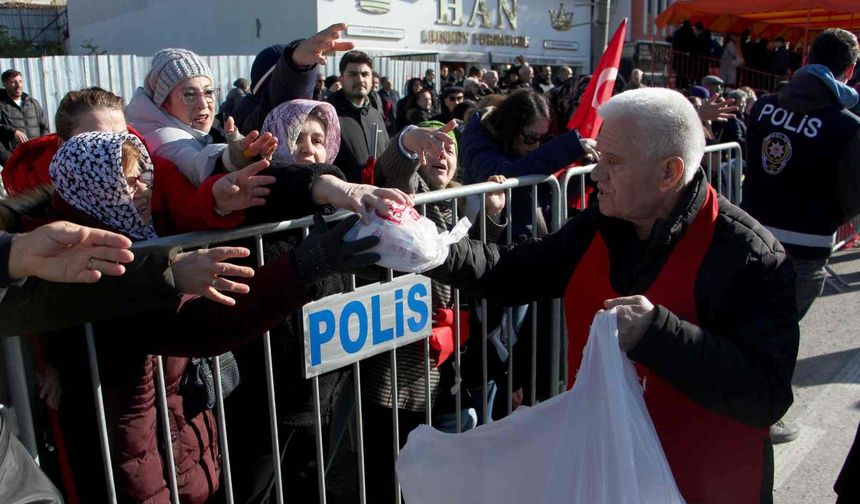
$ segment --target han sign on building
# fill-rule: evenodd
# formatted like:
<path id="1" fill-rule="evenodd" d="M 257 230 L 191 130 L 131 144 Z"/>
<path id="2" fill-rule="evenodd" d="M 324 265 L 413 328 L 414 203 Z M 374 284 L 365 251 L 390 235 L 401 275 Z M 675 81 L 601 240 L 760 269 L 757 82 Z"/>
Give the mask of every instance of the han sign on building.
<path id="1" fill-rule="evenodd" d="M 322 27 L 345 20 L 349 25 L 346 38 L 355 40 L 358 47 L 407 53 L 426 52 L 439 52 L 441 60 L 492 63 L 511 63 L 519 54 L 534 63 L 557 64 L 587 64 L 590 50 L 591 9 L 587 4 L 552 0 L 321 0 L 318 4 L 318 24 Z"/>

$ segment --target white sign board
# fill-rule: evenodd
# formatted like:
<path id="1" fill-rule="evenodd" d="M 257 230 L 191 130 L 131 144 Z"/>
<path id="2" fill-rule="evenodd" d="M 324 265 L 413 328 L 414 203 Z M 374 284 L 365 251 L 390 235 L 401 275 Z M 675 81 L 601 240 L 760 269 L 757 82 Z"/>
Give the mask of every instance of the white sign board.
<path id="1" fill-rule="evenodd" d="M 554 58 L 589 61 L 592 3 L 548 0 L 318 0 L 317 5 L 318 26 L 322 28 L 337 22 L 346 22 L 349 26 L 345 37 L 362 49 L 440 53 L 442 59 L 457 60 L 460 56 L 469 61 L 512 61 L 516 56 Z M 573 46 L 580 50 L 574 54 Z"/>
<path id="2" fill-rule="evenodd" d="M 309 378 L 357 362 L 366 358 L 413 342 L 429 336 L 432 326 L 431 284 L 429 278 L 413 274 L 399 277 L 390 282 L 380 283 L 362 287 L 353 292 L 333 295 L 308 304 L 303 307 L 305 377 Z"/>

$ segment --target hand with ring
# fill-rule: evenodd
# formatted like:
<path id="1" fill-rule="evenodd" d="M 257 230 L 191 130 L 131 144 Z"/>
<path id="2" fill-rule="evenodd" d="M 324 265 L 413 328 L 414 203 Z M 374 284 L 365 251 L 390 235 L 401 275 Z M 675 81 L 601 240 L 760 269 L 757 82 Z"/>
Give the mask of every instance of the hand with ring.
<path id="1" fill-rule="evenodd" d="M 90 283 L 98 281 L 102 275 L 120 276 L 126 271 L 123 264 L 132 262 L 135 256 L 129 249 L 132 241 L 121 235 L 103 230 L 90 228 L 62 221 L 57 221 L 40 227 L 28 233 L 15 235 L 12 241 L 8 270 L 11 279 L 18 279 L 32 276 L 55 282 L 82 283 Z"/>
<path id="2" fill-rule="evenodd" d="M 231 306 L 235 305 L 236 301 L 223 293 L 247 294 L 250 290 L 247 284 L 230 280 L 224 277 L 250 278 L 254 276 L 254 269 L 225 262 L 227 259 L 248 257 L 251 253 L 247 248 L 237 247 L 217 247 L 210 249 L 204 249 L 178 254 L 171 265 L 171 269 L 177 290 L 185 294 L 198 295 L 219 303 Z"/>

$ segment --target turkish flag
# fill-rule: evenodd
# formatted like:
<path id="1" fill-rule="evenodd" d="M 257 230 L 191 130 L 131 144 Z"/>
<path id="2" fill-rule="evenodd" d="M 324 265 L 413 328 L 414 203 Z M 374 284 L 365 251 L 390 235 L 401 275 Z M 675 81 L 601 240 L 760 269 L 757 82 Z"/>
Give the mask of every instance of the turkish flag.
<path id="1" fill-rule="evenodd" d="M 597 112 L 598 107 L 611 97 L 618 72 L 627 24 L 627 17 L 620 24 L 604 52 L 582 97 L 579 105 L 571 116 L 567 124 L 567 130 L 578 130 L 582 138 L 596 138 L 603 121 Z M 581 200 L 579 192 L 572 194 L 568 203 L 570 207 L 582 209 L 588 206 L 589 196 L 593 189 L 588 185 L 585 189 L 585 200 Z M 568 169 L 581 165 L 581 163 L 575 163 L 556 172 L 555 176 L 560 179 Z"/>
<path id="2" fill-rule="evenodd" d="M 624 41 L 627 23 L 627 17 L 621 23 L 612 38 L 603 54 L 583 95 L 577 108 L 566 125 L 568 130 L 577 129 L 583 138 L 596 138 L 598 132 L 603 121 L 597 112 L 598 107 L 611 97 L 618 72 Z"/>

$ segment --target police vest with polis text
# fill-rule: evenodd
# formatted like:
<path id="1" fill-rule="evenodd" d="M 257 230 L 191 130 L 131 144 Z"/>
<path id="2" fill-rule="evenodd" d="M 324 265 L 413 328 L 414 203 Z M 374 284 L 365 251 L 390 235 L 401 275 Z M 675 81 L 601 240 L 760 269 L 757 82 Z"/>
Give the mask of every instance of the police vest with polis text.
<path id="1" fill-rule="evenodd" d="M 841 216 L 838 192 L 837 166 L 850 140 L 860 127 L 860 118 L 838 105 L 802 114 L 779 106 L 777 94 L 770 94 L 757 101 L 751 112 L 747 140 L 747 166 L 743 189 L 742 207 L 768 229 L 783 245 L 792 256 L 804 259 L 826 258 L 830 255 Z"/>

